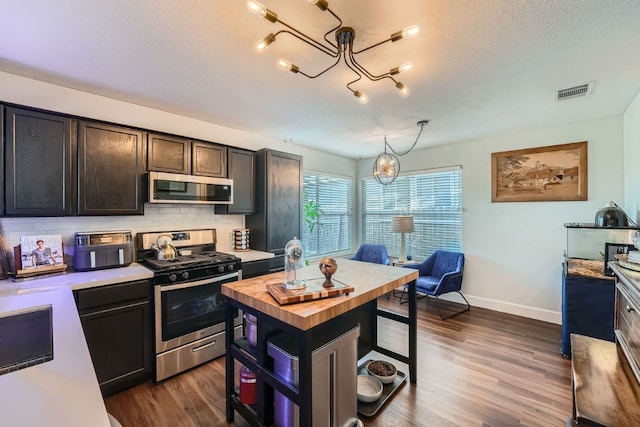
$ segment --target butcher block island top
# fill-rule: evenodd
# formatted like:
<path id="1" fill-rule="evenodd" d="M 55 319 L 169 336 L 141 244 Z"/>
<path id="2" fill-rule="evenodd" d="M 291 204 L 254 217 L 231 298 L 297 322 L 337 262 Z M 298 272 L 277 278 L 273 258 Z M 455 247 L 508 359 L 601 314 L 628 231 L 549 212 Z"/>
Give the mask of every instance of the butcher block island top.
<path id="1" fill-rule="evenodd" d="M 225 296 L 265 314 L 302 330 L 308 330 L 337 316 L 345 313 L 385 294 L 417 278 L 419 274 L 417 270 L 344 259 L 339 259 L 337 271 L 332 277 L 332 282 L 355 288 L 351 293 L 297 303 L 282 305 L 275 300 L 267 290 L 266 284 L 284 284 L 284 272 L 279 272 L 234 282 L 222 284 L 222 292 Z M 297 278 L 316 281 L 324 278 L 317 265 L 310 265 L 297 271 Z"/>

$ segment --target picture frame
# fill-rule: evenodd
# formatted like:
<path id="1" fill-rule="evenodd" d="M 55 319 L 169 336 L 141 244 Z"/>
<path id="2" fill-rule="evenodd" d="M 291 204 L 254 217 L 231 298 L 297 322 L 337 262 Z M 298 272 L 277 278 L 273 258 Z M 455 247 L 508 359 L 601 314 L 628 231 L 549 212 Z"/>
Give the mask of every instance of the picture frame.
<path id="1" fill-rule="evenodd" d="M 587 141 L 491 153 L 491 202 L 526 202 L 549 201 L 586 201 L 588 196 L 587 177 Z"/>
<path id="2" fill-rule="evenodd" d="M 635 250 L 635 246 L 633 244 L 611 243 L 605 243 L 604 256 L 604 276 L 614 276 L 613 272 L 608 265 L 609 261 L 615 261 L 617 260 L 615 256 L 621 254 L 628 254 L 629 250 Z"/>
<path id="3" fill-rule="evenodd" d="M 63 256 L 62 235 L 37 235 L 35 236 L 22 236 L 20 240 L 20 253 L 21 259 L 20 261 L 21 269 L 44 269 L 56 266 L 60 266 L 64 265 Z"/>

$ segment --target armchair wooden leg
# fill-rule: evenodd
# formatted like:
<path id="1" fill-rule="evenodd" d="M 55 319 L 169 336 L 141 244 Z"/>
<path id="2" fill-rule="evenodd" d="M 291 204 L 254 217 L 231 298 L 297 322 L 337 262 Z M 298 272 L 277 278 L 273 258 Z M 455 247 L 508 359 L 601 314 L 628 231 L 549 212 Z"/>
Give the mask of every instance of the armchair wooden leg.
<path id="1" fill-rule="evenodd" d="M 452 317 L 462 313 L 470 310 L 470 305 L 464 296 L 460 291 L 454 291 L 456 292 L 460 295 L 465 302 L 467 307 L 446 317 L 443 317 L 440 304 L 440 300 L 438 296 L 436 294 L 435 297 L 436 299 L 438 304 L 438 308 L 439 314 L 442 320 L 445 320 Z"/>

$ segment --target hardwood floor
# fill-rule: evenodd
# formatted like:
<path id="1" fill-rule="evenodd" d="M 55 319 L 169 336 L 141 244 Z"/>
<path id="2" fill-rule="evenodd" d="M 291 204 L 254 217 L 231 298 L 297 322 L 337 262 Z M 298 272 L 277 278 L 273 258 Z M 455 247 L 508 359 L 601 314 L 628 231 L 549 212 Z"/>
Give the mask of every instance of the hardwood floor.
<path id="1" fill-rule="evenodd" d="M 571 394 L 570 361 L 560 354 L 561 326 L 473 307 L 470 311 L 444 321 L 439 318 L 435 303 L 424 298 L 418 301 L 418 369 L 417 384 L 405 383 L 375 417 L 361 418 L 366 426 L 486 426 L 565 426 L 567 417 L 571 415 Z M 160 427 L 249 426 L 237 413 L 233 424 L 226 424 L 224 386 L 224 356 L 215 360 L 158 384 L 150 381 L 105 399 L 107 410 L 120 421 L 123 427 Z M 378 339 L 386 346 L 406 354 L 406 326 L 380 318 Z M 399 304 L 397 298 L 381 297 L 378 305 L 402 312 L 408 307 Z M 401 371 L 408 372 L 403 364 L 395 363 Z M 443 303 L 443 309 L 455 305 Z"/>

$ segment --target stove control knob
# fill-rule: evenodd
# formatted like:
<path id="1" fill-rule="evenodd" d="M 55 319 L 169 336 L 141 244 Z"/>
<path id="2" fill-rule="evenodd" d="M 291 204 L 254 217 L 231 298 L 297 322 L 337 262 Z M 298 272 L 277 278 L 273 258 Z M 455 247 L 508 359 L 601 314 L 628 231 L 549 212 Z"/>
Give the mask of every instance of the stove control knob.
<path id="1" fill-rule="evenodd" d="M 189 272 L 183 272 L 181 275 L 182 279 L 186 279 L 185 280 L 189 278 Z"/>
<path id="2" fill-rule="evenodd" d="M 169 281 L 173 282 L 176 281 L 177 277 L 176 274 L 172 273 L 169 276 Z"/>
<path id="3" fill-rule="evenodd" d="M 217 271 L 221 273 L 225 271 L 224 266 L 220 266 L 217 268 L 219 270 Z"/>
<path id="4" fill-rule="evenodd" d="M 227 268 L 229 271 L 233 271 L 234 270 L 234 266 L 233 264 L 229 264 Z"/>

